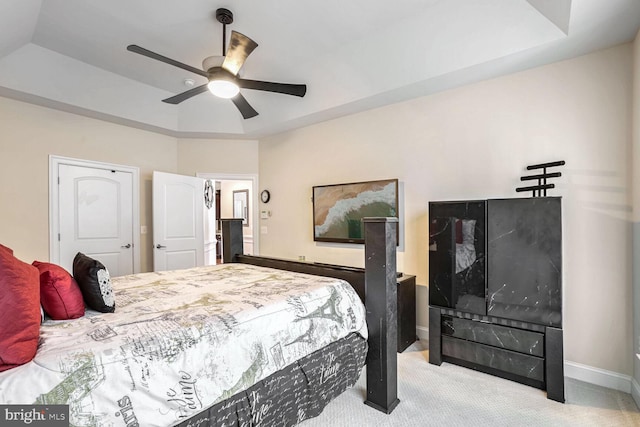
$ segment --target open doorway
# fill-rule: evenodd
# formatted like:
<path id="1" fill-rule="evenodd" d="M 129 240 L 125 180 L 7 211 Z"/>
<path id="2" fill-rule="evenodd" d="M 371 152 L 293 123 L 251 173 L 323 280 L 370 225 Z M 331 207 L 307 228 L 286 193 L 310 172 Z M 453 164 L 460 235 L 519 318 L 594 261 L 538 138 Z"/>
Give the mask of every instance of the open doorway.
<path id="1" fill-rule="evenodd" d="M 258 237 L 257 211 L 258 207 L 255 198 L 257 186 L 257 175 L 247 174 L 234 174 L 198 173 L 197 176 L 211 181 L 215 190 L 215 209 L 210 209 L 205 216 L 205 264 L 210 265 L 222 262 L 222 238 L 220 224 L 220 218 L 243 218 L 243 245 L 245 254 L 258 254 Z"/>

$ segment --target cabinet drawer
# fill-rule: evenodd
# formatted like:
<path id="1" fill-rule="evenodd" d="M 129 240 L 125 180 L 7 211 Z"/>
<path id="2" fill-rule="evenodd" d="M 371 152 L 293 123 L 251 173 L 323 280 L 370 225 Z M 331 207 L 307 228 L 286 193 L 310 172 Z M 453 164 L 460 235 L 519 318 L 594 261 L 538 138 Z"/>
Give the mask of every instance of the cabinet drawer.
<path id="1" fill-rule="evenodd" d="M 441 328 L 442 334 L 453 337 L 527 354 L 540 357 L 544 357 L 544 334 L 536 332 L 503 326 L 482 322 L 449 316 L 441 316 L 442 322 Z"/>
<path id="2" fill-rule="evenodd" d="M 487 367 L 512 374 L 532 380 L 544 382 L 544 359 L 499 348 L 442 335 L 442 354 L 456 359 Z"/>

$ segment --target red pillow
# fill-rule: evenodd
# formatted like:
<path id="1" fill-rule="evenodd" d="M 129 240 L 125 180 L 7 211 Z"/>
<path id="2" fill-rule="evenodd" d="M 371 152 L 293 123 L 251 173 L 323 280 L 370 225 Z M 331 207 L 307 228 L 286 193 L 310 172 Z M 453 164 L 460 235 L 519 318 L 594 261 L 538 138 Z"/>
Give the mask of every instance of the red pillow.
<path id="1" fill-rule="evenodd" d="M 7 247 L 2 245 L 1 243 L 0 246 L 0 251 L 6 251 L 11 255 L 13 254 L 13 250 Z"/>
<path id="2" fill-rule="evenodd" d="M 17 259 L 6 250 L 0 250 L 0 372 L 28 362 L 35 356 L 38 344 L 40 323 L 40 292 L 38 272 L 36 268 Z"/>
<path id="3" fill-rule="evenodd" d="M 83 297 L 80 289 L 74 278 L 65 269 L 55 264 L 35 261 L 31 264 L 39 270 L 40 296 L 40 301 L 46 313 L 54 320 L 63 320 L 79 318 L 83 316 L 85 312 L 85 307 Z"/>

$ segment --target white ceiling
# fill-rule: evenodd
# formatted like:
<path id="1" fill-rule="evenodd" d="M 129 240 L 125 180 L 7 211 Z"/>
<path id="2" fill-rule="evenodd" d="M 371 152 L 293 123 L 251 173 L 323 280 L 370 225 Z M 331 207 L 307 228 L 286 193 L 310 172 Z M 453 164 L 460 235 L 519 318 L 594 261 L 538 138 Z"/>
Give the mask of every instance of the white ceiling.
<path id="1" fill-rule="evenodd" d="M 640 0 L 350 0 L 299 1 L 207 0 L 0 0 L 0 95 L 179 137 L 227 137 L 254 138 L 424 95 L 484 79 L 583 54 L 632 40 L 640 27 Z M 226 7 L 234 13 L 234 22 L 227 27 L 227 37 L 233 29 L 248 36 L 260 44 L 243 66 L 242 76 L 249 79 L 308 84 L 305 98 L 243 89 L 242 94 L 261 115 L 245 121 L 230 100 L 219 99 L 207 92 L 173 106 L 160 101 L 188 89 L 183 82 L 188 78 L 201 85 L 205 78 L 127 51 L 126 45 L 135 44 L 200 69 L 204 57 L 222 54 L 222 25 L 213 17 L 218 7 Z"/>

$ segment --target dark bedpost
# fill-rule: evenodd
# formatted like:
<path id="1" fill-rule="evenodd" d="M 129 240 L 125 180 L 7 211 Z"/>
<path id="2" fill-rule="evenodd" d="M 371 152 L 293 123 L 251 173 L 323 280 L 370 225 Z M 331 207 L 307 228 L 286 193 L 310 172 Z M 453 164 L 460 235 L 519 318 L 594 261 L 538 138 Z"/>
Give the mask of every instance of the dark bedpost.
<path id="1" fill-rule="evenodd" d="M 364 218 L 365 240 L 365 301 L 369 334 L 369 349 L 367 357 L 367 399 L 364 403 L 387 414 L 391 413 L 400 401 L 397 397 L 397 283 L 396 262 L 397 218 Z"/>
<path id="2" fill-rule="evenodd" d="M 221 219 L 223 246 L 223 263 L 231 263 L 235 261 L 235 256 L 243 254 L 243 244 L 242 219 Z"/>

